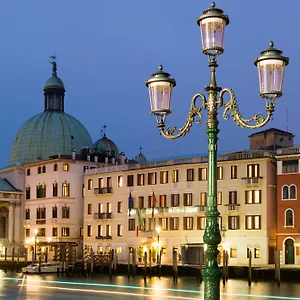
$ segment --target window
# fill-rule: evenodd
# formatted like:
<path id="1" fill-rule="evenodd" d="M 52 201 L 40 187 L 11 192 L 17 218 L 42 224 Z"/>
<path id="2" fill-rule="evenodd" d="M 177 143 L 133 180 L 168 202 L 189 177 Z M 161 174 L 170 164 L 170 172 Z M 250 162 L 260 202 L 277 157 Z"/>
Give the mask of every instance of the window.
<path id="1" fill-rule="evenodd" d="M 103 235 L 103 226 L 102 225 L 98 225 L 97 228 L 97 237 L 102 237 Z"/>
<path id="2" fill-rule="evenodd" d="M 156 206 L 156 204 L 157 200 L 155 195 L 151 195 L 153 196 L 149 196 L 148 199 L 148 208 L 152 208 Z"/>
<path id="3" fill-rule="evenodd" d="M 144 184 L 144 176 L 145 178 L 144 174 L 138 174 L 137 177 L 137 185 L 139 186 L 143 186 Z"/>
<path id="4" fill-rule="evenodd" d="M 238 173 L 238 166 L 236 165 L 232 165 L 231 168 L 231 179 L 237 179 Z"/>
<path id="5" fill-rule="evenodd" d="M 160 226 L 162 230 L 168 230 L 168 218 L 159 218 L 159 226 Z"/>
<path id="6" fill-rule="evenodd" d="M 46 208 L 44 207 L 40 208 L 37 208 L 36 213 L 36 219 L 38 220 L 47 218 L 46 217 Z"/>
<path id="7" fill-rule="evenodd" d="M 87 236 L 90 237 L 92 236 L 92 226 L 91 225 L 87 225 Z"/>
<path id="8" fill-rule="evenodd" d="M 62 227 L 61 230 L 61 235 L 62 237 L 66 237 L 70 236 L 70 229 L 67 227 Z"/>
<path id="9" fill-rule="evenodd" d="M 118 202 L 117 205 L 117 211 L 118 213 L 122 213 L 123 211 L 123 207 L 122 202 Z"/>
<path id="10" fill-rule="evenodd" d="M 193 217 L 185 217 L 184 216 L 183 221 L 184 230 L 193 230 Z"/>
<path id="11" fill-rule="evenodd" d="M 63 171 L 69 171 L 69 165 L 67 164 L 63 164 Z"/>
<path id="12" fill-rule="evenodd" d="M 30 187 L 26 187 L 26 199 L 30 199 Z"/>
<path id="13" fill-rule="evenodd" d="M 41 169 L 40 165 L 37 169 L 37 173 L 40 174 L 41 174 Z"/>
<path id="14" fill-rule="evenodd" d="M 135 229 L 135 219 L 129 219 L 128 222 L 128 230 L 131 231 L 135 231 L 136 227 Z"/>
<path id="15" fill-rule="evenodd" d="M 171 194 L 171 206 L 174 207 L 178 207 L 180 205 L 179 200 L 179 194 Z"/>
<path id="16" fill-rule="evenodd" d="M 207 168 L 199 168 L 198 171 L 198 177 L 199 181 L 206 181 L 207 179 Z"/>
<path id="17" fill-rule="evenodd" d="M 53 169 L 54 171 L 58 171 L 58 165 L 56 164 L 54 164 Z"/>
<path id="18" fill-rule="evenodd" d="M 200 195 L 200 205 L 203 206 L 207 206 L 207 193 L 205 192 L 201 192 Z"/>
<path id="19" fill-rule="evenodd" d="M 230 248 L 230 258 L 237 258 L 238 257 L 237 252 L 237 246 L 235 245 L 231 245 Z"/>
<path id="20" fill-rule="evenodd" d="M 123 228 L 121 224 L 118 224 L 117 227 L 117 236 L 121 237 L 123 234 Z"/>
<path id="21" fill-rule="evenodd" d="M 294 211 L 291 209 L 287 209 L 285 212 L 285 227 L 294 227 Z"/>
<path id="22" fill-rule="evenodd" d="M 141 208 L 139 209 L 144 208 L 144 198 L 145 197 L 141 196 L 139 197 L 138 198 L 138 208 Z"/>
<path id="23" fill-rule="evenodd" d="M 106 225 L 106 237 L 111 237 L 112 236 L 111 225 Z"/>
<path id="24" fill-rule="evenodd" d="M 56 182 L 54 183 L 53 184 L 53 197 L 54 197 L 58 196 L 58 186 Z"/>
<path id="25" fill-rule="evenodd" d="M 299 160 L 289 160 L 287 161 L 283 161 L 282 164 L 282 173 L 298 173 L 299 171 Z"/>
<path id="26" fill-rule="evenodd" d="M 247 165 L 247 177 L 249 178 L 256 177 L 260 177 L 260 171 L 259 164 L 251 164 Z"/>
<path id="27" fill-rule="evenodd" d="M 30 176 L 30 169 L 27 169 L 26 172 L 27 176 Z"/>
<path id="28" fill-rule="evenodd" d="M 166 195 L 160 195 L 159 198 L 159 207 L 164 208 L 168 207 L 167 206 Z"/>
<path id="29" fill-rule="evenodd" d="M 257 204 L 261 203 L 261 190 L 251 190 L 249 191 L 245 191 L 245 199 L 246 199 L 245 203 L 248 204 Z"/>
<path id="30" fill-rule="evenodd" d="M 25 237 L 28 238 L 30 237 L 30 229 L 26 229 L 25 232 Z"/>
<path id="31" fill-rule="evenodd" d="M 254 258 L 260 258 L 260 250 L 259 246 L 255 246 L 254 251 Z"/>
<path id="32" fill-rule="evenodd" d="M 42 166 L 42 173 L 46 173 L 46 166 Z"/>
<path id="33" fill-rule="evenodd" d="M 112 211 L 112 207 L 110 202 L 106 203 L 106 211 L 107 213 L 111 213 Z"/>
<path id="34" fill-rule="evenodd" d="M 261 229 L 261 216 L 259 215 L 249 215 L 247 216 L 246 217 L 246 224 L 245 229 L 250 230 L 256 230 Z"/>
<path id="35" fill-rule="evenodd" d="M 206 217 L 204 216 L 200 216 L 202 217 L 197 217 L 197 230 L 205 230 L 206 222 Z"/>
<path id="36" fill-rule="evenodd" d="M 112 186 L 112 178 L 111 177 L 107 177 L 106 179 L 107 187 L 111 188 Z"/>
<path id="37" fill-rule="evenodd" d="M 184 202 L 184 206 L 192 206 L 192 193 L 184 193 L 184 200 L 183 198 Z"/>
<path id="38" fill-rule="evenodd" d="M 290 185 L 292 186 L 283 186 L 282 189 L 282 199 L 295 199 L 297 198 L 296 193 L 296 186 L 294 185 Z"/>
<path id="39" fill-rule="evenodd" d="M 194 181 L 194 169 L 187 169 L 187 179 L 185 180 L 190 181 Z"/>
<path id="40" fill-rule="evenodd" d="M 152 185 L 156 184 L 156 172 L 152 172 L 154 173 L 148 173 L 148 185 Z"/>
<path id="41" fill-rule="evenodd" d="M 58 231 L 57 227 L 53 227 L 55 228 L 52 228 L 52 236 L 57 237 L 58 235 Z"/>
<path id="42" fill-rule="evenodd" d="M 70 195 L 70 184 L 66 182 L 65 181 L 62 185 L 62 196 L 65 197 L 69 197 Z"/>
<path id="43" fill-rule="evenodd" d="M 103 203 L 98 203 L 98 213 L 102 213 L 103 211 Z"/>
<path id="44" fill-rule="evenodd" d="M 93 180 L 92 179 L 88 179 L 88 190 L 92 190 L 93 188 Z"/>
<path id="45" fill-rule="evenodd" d="M 160 174 L 160 183 L 163 184 L 169 183 L 168 182 L 168 171 L 161 171 Z"/>
<path id="46" fill-rule="evenodd" d="M 98 187 L 100 192 L 100 189 L 104 187 L 103 180 L 103 178 L 98 178 Z"/>
<path id="47" fill-rule="evenodd" d="M 122 187 L 123 185 L 123 176 L 121 175 L 119 176 L 118 177 L 118 187 Z"/>
<path id="48" fill-rule="evenodd" d="M 62 209 L 62 218 L 70 218 L 70 207 L 66 206 L 63 206 Z"/>
<path id="49" fill-rule="evenodd" d="M 229 204 L 237 204 L 237 191 L 229 191 Z"/>
<path id="50" fill-rule="evenodd" d="M 87 214 L 90 215 L 92 214 L 92 205 L 90 202 L 87 206 Z"/>
<path id="51" fill-rule="evenodd" d="M 239 218 L 239 216 L 228 216 L 228 229 L 231 230 L 236 230 L 240 229 Z"/>
<path id="52" fill-rule="evenodd" d="M 40 185 L 38 185 L 37 188 L 37 198 L 42 198 L 46 197 L 46 185 L 44 184 Z"/>
<path id="53" fill-rule="evenodd" d="M 176 169 L 172 171 L 172 181 L 173 183 L 177 183 L 179 180 L 179 171 Z"/>
<path id="54" fill-rule="evenodd" d="M 30 209 L 26 209 L 25 212 L 25 218 L 26 220 L 30 220 Z"/>
<path id="55" fill-rule="evenodd" d="M 223 167 L 217 167 L 217 180 L 223 180 Z"/>
<path id="56" fill-rule="evenodd" d="M 179 230 L 179 217 L 171 217 L 170 220 L 170 230 Z"/>
<path id="57" fill-rule="evenodd" d="M 127 186 L 129 187 L 130 186 L 134 186 L 134 175 L 127 175 Z"/>
<path id="58" fill-rule="evenodd" d="M 218 191 L 220 192 L 217 192 L 217 205 L 222 205 L 222 192 Z"/>
<path id="59" fill-rule="evenodd" d="M 57 218 L 57 207 L 55 206 L 53 207 L 52 208 L 52 218 Z"/>
<path id="60" fill-rule="evenodd" d="M 46 232 L 45 228 L 39 228 L 38 231 L 37 236 L 41 237 L 45 237 L 46 236 Z"/>

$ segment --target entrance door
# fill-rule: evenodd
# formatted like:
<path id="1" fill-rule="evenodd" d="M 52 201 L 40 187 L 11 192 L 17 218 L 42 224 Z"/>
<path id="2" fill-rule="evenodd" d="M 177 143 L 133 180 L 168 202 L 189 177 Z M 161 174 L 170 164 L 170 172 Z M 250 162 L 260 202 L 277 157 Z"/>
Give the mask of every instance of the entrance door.
<path id="1" fill-rule="evenodd" d="M 294 264 L 294 241 L 291 239 L 287 239 L 285 242 L 285 264 Z"/>

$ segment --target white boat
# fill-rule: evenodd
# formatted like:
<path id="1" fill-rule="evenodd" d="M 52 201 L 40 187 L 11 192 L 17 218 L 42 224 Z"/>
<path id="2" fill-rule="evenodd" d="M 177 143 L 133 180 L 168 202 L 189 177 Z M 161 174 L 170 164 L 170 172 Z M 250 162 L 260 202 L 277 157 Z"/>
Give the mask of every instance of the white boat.
<path id="1" fill-rule="evenodd" d="M 62 270 L 62 265 L 56 262 L 48 262 L 46 263 L 41 263 L 40 273 L 56 273 L 58 268 L 60 273 Z M 22 272 L 25 273 L 39 273 L 39 264 L 37 263 L 32 263 L 27 266 L 22 268 Z"/>

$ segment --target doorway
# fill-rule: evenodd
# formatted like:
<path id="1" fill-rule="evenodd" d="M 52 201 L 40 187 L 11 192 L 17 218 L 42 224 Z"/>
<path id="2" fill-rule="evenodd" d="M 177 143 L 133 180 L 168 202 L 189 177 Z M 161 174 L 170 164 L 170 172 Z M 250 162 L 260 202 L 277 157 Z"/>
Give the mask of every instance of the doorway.
<path id="1" fill-rule="evenodd" d="M 295 263 L 294 252 L 294 241 L 291 239 L 287 239 L 285 242 L 285 264 L 293 264 Z"/>

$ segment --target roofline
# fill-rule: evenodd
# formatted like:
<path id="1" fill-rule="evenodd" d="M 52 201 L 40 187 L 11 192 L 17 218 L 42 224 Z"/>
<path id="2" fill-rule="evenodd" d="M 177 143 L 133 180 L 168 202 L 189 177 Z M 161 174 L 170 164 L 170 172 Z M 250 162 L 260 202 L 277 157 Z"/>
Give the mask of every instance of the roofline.
<path id="1" fill-rule="evenodd" d="M 266 133 L 271 132 L 276 132 L 290 136 L 295 137 L 295 135 L 287 131 L 286 131 L 279 129 L 274 128 L 270 128 L 270 129 L 263 130 L 252 134 L 247 137 L 250 137 Z"/>

